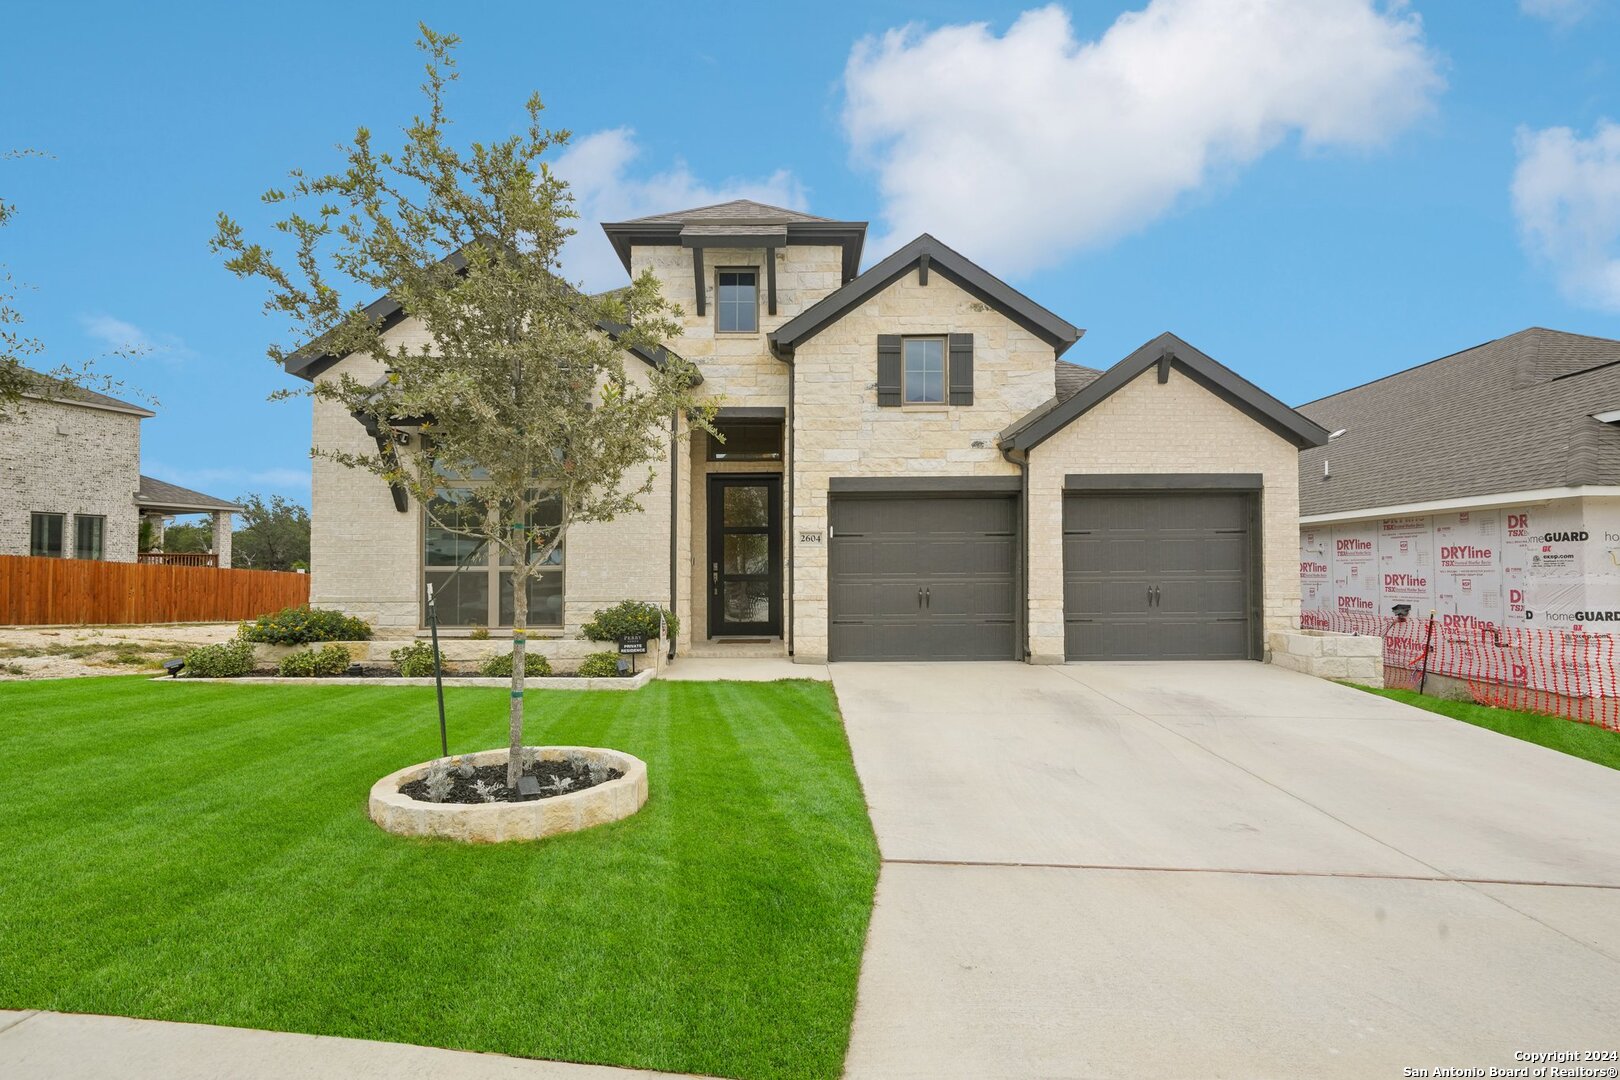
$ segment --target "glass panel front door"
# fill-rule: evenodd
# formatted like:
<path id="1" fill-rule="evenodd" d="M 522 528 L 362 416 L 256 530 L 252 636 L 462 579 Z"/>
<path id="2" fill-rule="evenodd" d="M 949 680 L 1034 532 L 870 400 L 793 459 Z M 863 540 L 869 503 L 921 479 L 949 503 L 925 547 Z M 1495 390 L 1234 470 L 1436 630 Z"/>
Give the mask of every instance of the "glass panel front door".
<path id="1" fill-rule="evenodd" d="M 781 635 L 781 477 L 713 475 L 709 482 L 709 519 L 710 637 L 741 635 Z"/>

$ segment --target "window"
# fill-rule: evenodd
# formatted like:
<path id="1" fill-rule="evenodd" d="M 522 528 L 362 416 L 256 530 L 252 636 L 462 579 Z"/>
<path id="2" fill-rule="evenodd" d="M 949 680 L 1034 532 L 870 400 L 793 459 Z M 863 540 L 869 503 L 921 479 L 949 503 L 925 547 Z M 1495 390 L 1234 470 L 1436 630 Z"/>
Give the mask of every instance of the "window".
<path id="1" fill-rule="evenodd" d="M 101 560 L 104 556 L 105 517 L 100 516 L 75 515 L 75 548 L 74 559 Z"/>
<path id="2" fill-rule="evenodd" d="M 716 331 L 724 333 L 755 333 L 758 329 L 757 272 L 753 270 L 722 270 L 717 271 Z"/>
<path id="3" fill-rule="evenodd" d="M 707 459 L 711 461 L 780 461 L 783 457 L 783 422 L 778 420 L 717 420 L 714 426 L 724 438 L 723 444 L 710 435 L 707 440 Z"/>
<path id="4" fill-rule="evenodd" d="M 424 514 L 423 582 L 433 587 L 440 626 L 512 626 L 514 614 L 511 562 L 479 537 L 460 530 L 475 530 L 483 512 L 475 487 L 442 488 L 433 504 L 431 516 Z M 528 581 L 529 627 L 557 627 L 563 624 L 563 549 L 560 545 Z M 561 524 L 561 504 L 555 497 L 542 498 L 529 514 L 528 535 L 540 547 Z"/>
<path id="5" fill-rule="evenodd" d="M 63 543 L 64 537 L 65 515 L 57 513 L 36 513 L 31 514 L 30 554 L 34 556 L 51 557 L 62 557 L 64 553 Z"/>
<path id="6" fill-rule="evenodd" d="M 902 386 L 904 404 L 945 404 L 945 346 L 943 338 L 906 338 L 903 343 Z"/>

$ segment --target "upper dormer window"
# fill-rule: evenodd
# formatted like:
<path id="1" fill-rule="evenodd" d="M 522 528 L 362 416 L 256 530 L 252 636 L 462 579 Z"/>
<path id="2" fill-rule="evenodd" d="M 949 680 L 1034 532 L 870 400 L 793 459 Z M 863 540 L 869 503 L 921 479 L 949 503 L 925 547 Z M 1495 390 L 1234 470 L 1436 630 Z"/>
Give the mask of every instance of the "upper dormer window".
<path id="1" fill-rule="evenodd" d="M 758 331 L 758 272 L 753 269 L 719 269 L 717 275 L 716 331 L 723 333 L 754 333 Z"/>

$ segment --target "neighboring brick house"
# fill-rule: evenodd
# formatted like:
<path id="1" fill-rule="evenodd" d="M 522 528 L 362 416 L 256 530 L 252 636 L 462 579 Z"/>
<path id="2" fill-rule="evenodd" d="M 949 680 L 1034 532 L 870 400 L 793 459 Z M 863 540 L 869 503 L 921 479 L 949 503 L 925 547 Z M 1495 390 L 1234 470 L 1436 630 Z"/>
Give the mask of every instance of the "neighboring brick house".
<path id="1" fill-rule="evenodd" d="M 230 566 L 231 520 L 241 506 L 140 474 L 140 424 L 153 411 L 94 391 L 61 387 L 46 397 L 25 396 L 0 422 L 0 554 L 136 562 L 141 518 L 152 518 L 159 531 L 169 516 L 207 512 L 214 516 L 214 552 L 221 566 Z"/>
<path id="2" fill-rule="evenodd" d="M 859 273 L 866 226 L 740 201 L 603 226 L 629 274 L 651 269 L 684 316 L 684 334 L 667 346 L 697 364 L 726 442 L 680 430 L 639 516 L 571 529 L 560 561 L 531 609 L 560 636 L 573 636 L 596 609 L 629 597 L 670 605 L 681 618 L 679 651 L 787 654 L 801 660 L 915 659 L 1260 658 L 1264 631 L 1292 625 L 1299 605 L 1295 559 L 1298 449 L 1325 441 L 1325 431 L 1177 338 L 1164 334 L 1102 373 L 1060 359 L 1082 332 L 927 234 Z M 376 478 L 317 457 L 313 474 L 312 603 L 342 607 L 399 634 L 420 631 L 427 582 L 448 582 L 450 542 Z M 509 623 L 500 568 L 492 562 L 471 588 L 441 593 L 440 617 L 461 625 Z M 336 404 L 314 403 L 315 445 L 366 451 L 367 432 Z M 307 351 L 287 367 L 304 379 L 378 376 L 373 360 Z M 423 330 L 386 298 L 373 308 L 397 341 Z"/>
<path id="3" fill-rule="evenodd" d="M 1331 431 L 1331 442 L 1300 455 L 1302 605 L 1310 623 L 1331 623 L 1324 613 L 1388 616 L 1395 604 L 1408 604 L 1419 615 L 1436 610 L 1446 625 L 1519 625 L 1565 630 L 1609 628 L 1620 619 L 1620 341 L 1532 327 L 1300 406 L 1300 411 Z"/>

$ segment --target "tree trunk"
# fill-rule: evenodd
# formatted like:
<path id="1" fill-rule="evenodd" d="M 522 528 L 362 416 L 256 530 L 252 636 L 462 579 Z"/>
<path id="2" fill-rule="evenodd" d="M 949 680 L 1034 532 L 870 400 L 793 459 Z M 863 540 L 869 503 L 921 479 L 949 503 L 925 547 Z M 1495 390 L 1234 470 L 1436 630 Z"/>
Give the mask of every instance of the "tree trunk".
<path id="1" fill-rule="evenodd" d="M 507 773 L 507 787 L 516 788 L 522 765 L 526 639 L 526 626 L 528 611 L 527 580 L 527 566 L 525 562 L 514 566 L 512 576 L 514 612 L 513 639 L 513 659 L 509 717 L 510 749 Z M 522 557 L 525 561 L 529 554 L 526 542 L 523 547 Z"/>

